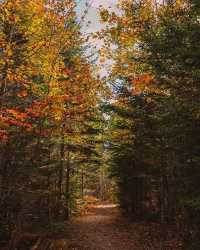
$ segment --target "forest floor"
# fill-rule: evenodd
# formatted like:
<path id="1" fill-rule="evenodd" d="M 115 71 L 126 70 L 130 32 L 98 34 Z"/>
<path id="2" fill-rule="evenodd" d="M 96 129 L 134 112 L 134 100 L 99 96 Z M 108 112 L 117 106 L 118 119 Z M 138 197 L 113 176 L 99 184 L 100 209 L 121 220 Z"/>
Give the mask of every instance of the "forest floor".
<path id="1" fill-rule="evenodd" d="M 47 238 L 39 237 L 35 244 L 32 248 L 22 247 L 23 244 L 18 247 L 10 247 L 11 250 L 17 249 L 24 250 L 30 249 L 33 250 L 97 250 L 182 250 L 181 240 L 178 240 L 179 234 L 174 226 L 167 226 L 163 227 L 159 223 L 147 221 L 145 222 L 138 221 L 138 222 L 131 221 L 122 215 L 118 206 L 113 204 L 107 204 L 102 204 L 90 205 L 86 213 L 81 216 L 72 218 L 66 225 L 66 231 L 64 230 L 62 234 L 54 239 L 53 237 Z M 7 250 L 8 248 L 0 248 L 2 250 Z M 15 239 L 20 238 L 21 236 Z"/>
<path id="2" fill-rule="evenodd" d="M 119 209 L 116 205 L 108 204 L 102 204 L 96 205 L 90 207 L 86 215 L 75 218 L 70 222 L 69 226 L 71 237 L 70 250 L 173 250 L 182 249 L 181 244 L 174 235 L 173 228 L 168 228 L 163 231 L 160 225 L 156 223 L 138 223 L 134 222 L 130 223 L 130 221 L 121 215 Z"/>

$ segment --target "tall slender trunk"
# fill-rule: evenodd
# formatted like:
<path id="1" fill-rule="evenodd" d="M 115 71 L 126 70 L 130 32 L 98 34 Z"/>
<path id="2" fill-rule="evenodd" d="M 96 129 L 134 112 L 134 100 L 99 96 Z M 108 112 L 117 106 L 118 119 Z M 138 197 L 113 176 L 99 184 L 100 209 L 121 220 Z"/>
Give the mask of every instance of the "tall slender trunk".
<path id="1" fill-rule="evenodd" d="M 99 182 L 100 186 L 100 198 L 103 202 L 104 198 L 104 171 L 102 165 L 100 168 Z"/>
<path id="2" fill-rule="evenodd" d="M 82 200 L 84 197 L 84 172 L 82 168 L 81 173 L 81 190 Z"/>
<path id="3" fill-rule="evenodd" d="M 59 198 L 61 201 L 62 195 L 62 191 L 63 179 L 63 175 L 64 159 L 64 133 L 62 130 L 62 139 L 60 147 L 60 161 L 59 176 L 59 180 L 58 184 L 59 192 Z"/>
<path id="4" fill-rule="evenodd" d="M 67 155 L 67 159 L 66 174 L 66 181 L 65 188 L 66 204 L 66 219 L 69 219 L 70 205 L 69 207 L 70 197 L 70 169 L 71 171 L 70 166 L 70 152 L 68 151 Z"/>

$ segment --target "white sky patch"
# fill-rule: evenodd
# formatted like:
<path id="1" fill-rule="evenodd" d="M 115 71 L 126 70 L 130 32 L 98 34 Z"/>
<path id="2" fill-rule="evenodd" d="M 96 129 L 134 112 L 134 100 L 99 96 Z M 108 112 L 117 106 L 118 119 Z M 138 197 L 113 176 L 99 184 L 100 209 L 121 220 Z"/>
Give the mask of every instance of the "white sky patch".
<path id="1" fill-rule="evenodd" d="M 110 10 L 117 10 L 116 5 L 118 2 L 118 0 L 90 0 L 91 5 L 87 11 L 87 13 L 84 21 L 82 25 L 82 33 L 86 35 L 89 35 L 98 31 L 105 28 L 105 24 L 104 24 L 100 21 L 99 8 L 100 6 L 104 8 L 106 8 Z M 98 57 L 100 56 L 99 51 L 103 46 L 104 45 L 103 40 L 99 40 L 98 38 L 94 38 L 91 36 L 88 42 L 90 45 L 90 49 L 88 49 L 87 54 L 89 55 L 95 51 L 96 52 L 94 57 Z M 107 75 L 110 70 L 112 64 L 112 60 L 105 60 L 105 62 L 104 63 L 100 63 L 100 58 L 99 58 L 96 63 L 100 76 L 103 77 Z M 80 0 L 78 5 L 77 8 L 77 13 L 79 18 L 83 15 L 85 10 L 87 9 L 86 4 L 87 0 Z"/>
<path id="2" fill-rule="evenodd" d="M 114 6 L 117 2 L 117 0 L 93 0 L 92 5 L 92 7 L 97 8 L 101 5 L 106 8 Z"/>

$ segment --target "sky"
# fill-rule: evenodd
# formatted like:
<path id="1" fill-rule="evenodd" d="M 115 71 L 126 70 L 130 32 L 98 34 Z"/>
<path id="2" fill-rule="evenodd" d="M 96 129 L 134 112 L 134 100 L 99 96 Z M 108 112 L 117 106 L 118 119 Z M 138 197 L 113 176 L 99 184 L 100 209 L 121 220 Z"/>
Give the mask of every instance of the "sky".
<path id="1" fill-rule="evenodd" d="M 91 2 L 91 6 L 88 11 L 88 13 L 85 20 L 85 24 L 88 22 L 86 21 L 90 21 L 91 23 L 88 27 L 85 25 L 83 25 L 83 30 L 87 33 L 94 32 L 102 28 L 103 26 L 100 22 L 100 18 L 98 13 L 98 9 L 100 5 L 106 8 L 110 8 L 108 7 L 114 8 L 115 3 L 116 5 L 117 0 L 90 0 Z M 78 6 L 77 10 L 78 16 L 82 16 L 85 10 L 86 10 L 86 5 L 85 7 L 86 0 L 79 0 Z"/>
<path id="2" fill-rule="evenodd" d="M 119 0 L 90 0 L 90 7 L 86 16 L 83 24 L 82 25 L 82 32 L 86 34 L 89 34 L 97 31 L 100 30 L 105 27 L 100 21 L 99 10 L 99 6 L 109 9 L 115 9 L 115 6 L 118 1 Z M 100 68 L 98 73 L 99 73 L 101 77 L 103 77 L 107 75 L 112 62 L 108 60 L 106 60 L 104 64 L 102 64 Z M 85 4 L 87 0 L 79 0 L 78 2 L 77 13 L 79 18 L 83 15 L 85 10 L 86 10 L 86 6 Z M 97 39 L 94 39 L 90 38 L 90 44 L 92 44 L 92 47 L 95 47 L 94 51 L 98 51 L 99 47 L 100 49 L 104 42 Z M 90 21 L 90 25 L 87 25 L 88 21 Z M 88 53 L 89 55 L 91 51 L 89 49 Z M 97 60 L 97 64 L 100 65 L 98 62 Z"/>
<path id="3" fill-rule="evenodd" d="M 115 5 L 116 0 L 94 0 L 92 5 L 95 7 L 99 7 L 97 6 L 102 5 L 105 7 L 108 7 L 113 5 L 114 3 Z"/>

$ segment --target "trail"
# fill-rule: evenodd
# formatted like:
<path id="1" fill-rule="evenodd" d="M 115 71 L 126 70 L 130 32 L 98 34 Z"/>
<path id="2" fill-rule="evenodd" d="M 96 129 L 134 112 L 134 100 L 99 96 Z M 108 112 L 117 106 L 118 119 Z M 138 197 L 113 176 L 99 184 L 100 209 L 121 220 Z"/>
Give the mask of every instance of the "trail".
<path id="1" fill-rule="evenodd" d="M 173 227 L 168 227 L 163 231 L 160 224 L 149 222 L 133 222 L 122 216 L 119 209 L 116 205 L 108 204 L 101 204 L 99 205 L 94 205 L 90 207 L 86 215 L 74 218 L 67 223 L 67 232 L 61 237 L 55 239 L 49 238 L 43 239 L 39 239 L 31 250 L 42 250 L 46 249 L 51 250 L 183 250 L 181 242 L 176 236 Z M 0 248 L 5 250 L 8 248 Z M 17 249 L 25 249 L 21 247 Z"/>
<path id="2" fill-rule="evenodd" d="M 90 208 L 87 215 L 80 217 L 74 219 L 71 223 L 69 227 L 72 237 L 70 246 L 70 250 L 169 250 L 182 249 L 174 245 L 173 240 L 161 240 L 160 230 L 157 226 L 157 224 L 134 223 L 130 223 L 127 219 L 121 216 L 118 207 L 114 205 L 107 205 L 103 204 L 101 205 L 97 205 Z"/>
<path id="3" fill-rule="evenodd" d="M 78 218 L 74 220 L 71 226 L 71 231 L 73 236 L 71 249 L 76 250 L 130 250 L 135 249 L 135 241 L 132 240 L 132 235 L 129 230 L 129 226 L 127 222 L 120 216 L 117 206 L 110 204 L 112 205 L 97 205 L 90 208 L 87 215 Z"/>
<path id="4" fill-rule="evenodd" d="M 134 222 L 129 220 L 121 214 L 120 210 L 116 205 L 110 204 L 100 204 L 98 205 L 94 205 L 90 207 L 86 215 L 82 216 L 76 217 L 67 222 L 67 230 L 60 237 L 52 238 L 39 238 L 31 250 L 85 250 L 183 250 L 182 244 L 178 236 L 175 232 L 174 228 L 169 226 L 164 228 L 158 223 L 154 223 L 149 221 L 143 222 L 142 221 Z M 10 248 L 11 250 L 18 249 L 29 249 L 27 248 L 23 248 L 21 244 L 19 248 Z M 0 248 L 0 249 L 5 250 L 9 248 Z"/>

